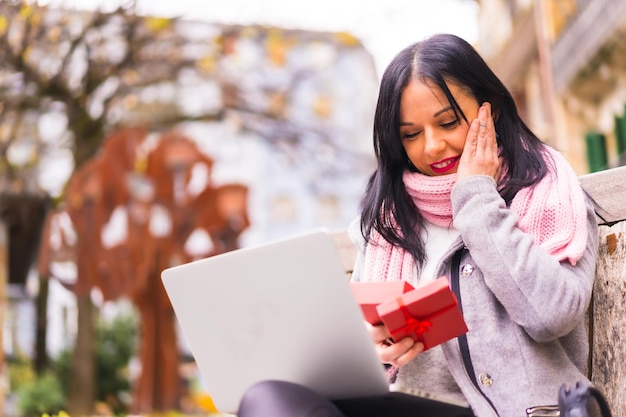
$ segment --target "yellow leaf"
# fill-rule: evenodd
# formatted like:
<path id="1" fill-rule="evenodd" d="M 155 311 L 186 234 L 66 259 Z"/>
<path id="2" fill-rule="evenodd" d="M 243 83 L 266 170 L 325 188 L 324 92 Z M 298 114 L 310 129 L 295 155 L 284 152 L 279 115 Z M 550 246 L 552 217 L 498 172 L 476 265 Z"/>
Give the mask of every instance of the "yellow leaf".
<path id="1" fill-rule="evenodd" d="M 124 97 L 123 102 L 124 107 L 128 110 L 131 110 L 137 107 L 139 101 L 136 95 L 131 94 Z"/>
<path id="2" fill-rule="evenodd" d="M 336 34 L 336 38 L 339 43 L 348 46 L 357 46 L 361 44 L 360 40 L 351 34 L 346 32 L 340 32 Z"/>
<path id="3" fill-rule="evenodd" d="M 40 26 L 40 25 L 42 21 L 42 16 L 40 12 L 33 11 L 30 16 L 29 15 L 31 25 L 35 26 L 36 27 Z"/>
<path id="4" fill-rule="evenodd" d="M 204 57 L 197 61 L 196 66 L 202 71 L 206 73 L 209 73 L 215 70 L 217 63 L 215 57 L 209 55 Z"/>
<path id="5" fill-rule="evenodd" d="M 7 18 L 3 15 L 0 15 L 0 35 L 4 35 L 6 32 L 8 28 L 8 22 Z"/>
<path id="6" fill-rule="evenodd" d="M 322 118 L 327 118 L 331 113 L 331 105 L 330 100 L 326 97 L 318 96 L 313 104 L 313 110 L 315 114 Z"/>
<path id="7" fill-rule="evenodd" d="M 30 154 L 28 160 L 28 165 L 31 166 L 36 166 L 39 162 L 39 155 L 37 151 L 33 149 Z"/>
<path id="8" fill-rule="evenodd" d="M 271 62 L 277 66 L 283 66 L 286 61 L 286 57 L 288 50 L 288 46 L 284 39 L 276 34 L 270 34 L 267 39 L 266 44 L 267 53 L 269 58 Z"/>
<path id="9" fill-rule="evenodd" d="M 23 59 L 28 62 L 30 58 L 30 56 L 33 51 L 33 50 L 32 46 L 27 46 L 23 53 Z"/>
<path id="10" fill-rule="evenodd" d="M 149 30 L 154 31 L 160 31 L 166 29 L 170 26 L 171 22 L 171 19 L 167 18 L 149 17 L 146 20 L 146 25 Z"/>
<path id="11" fill-rule="evenodd" d="M 20 10 L 20 12 L 19 14 L 21 18 L 26 19 L 27 19 L 32 15 L 33 9 L 32 7 L 26 4 L 24 4 Z"/>
<path id="12" fill-rule="evenodd" d="M 61 27 L 57 26 L 54 26 L 48 30 L 47 34 L 49 41 L 54 42 L 58 42 L 61 37 L 62 32 Z"/>

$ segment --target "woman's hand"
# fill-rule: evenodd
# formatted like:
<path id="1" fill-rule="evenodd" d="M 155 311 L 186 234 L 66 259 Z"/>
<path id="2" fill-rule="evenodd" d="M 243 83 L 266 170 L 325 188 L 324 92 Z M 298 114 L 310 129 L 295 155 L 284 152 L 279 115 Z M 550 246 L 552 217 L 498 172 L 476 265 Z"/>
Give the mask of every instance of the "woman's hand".
<path id="1" fill-rule="evenodd" d="M 498 181 L 501 173 L 501 164 L 498 154 L 498 148 L 494 123 L 491 113 L 491 104 L 487 102 L 481 105 L 478 112 L 477 118 L 473 120 L 468 131 L 463 152 L 460 159 L 457 171 L 457 181 L 470 176 L 477 175 L 486 175 L 491 177 Z"/>
<path id="2" fill-rule="evenodd" d="M 375 344 L 376 350 L 382 363 L 389 364 L 399 367 L 404 366 L 424 350 L 424 345 L 420 342 L 414 342 L 411 337 L 406 337 L 394 343 L 391 338 L 384 325 L 379 325 L 373 326 L 366 322 L 371 337 Z"/>

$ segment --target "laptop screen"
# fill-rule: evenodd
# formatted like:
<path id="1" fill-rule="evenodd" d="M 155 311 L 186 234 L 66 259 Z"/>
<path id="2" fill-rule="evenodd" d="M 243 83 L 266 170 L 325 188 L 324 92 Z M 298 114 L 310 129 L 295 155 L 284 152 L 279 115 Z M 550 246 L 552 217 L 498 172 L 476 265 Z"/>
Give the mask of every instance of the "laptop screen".
<path id="1" fill-rule="evenodd" d="M 162 272 L 162 279 L 183 333 L 214 403 L 221 412 L 234 413 L 246 389 L 256 382 L 269 379 L 285 380 L 305 385 L 332 399 L 359 397 L 389 392 L 387 381 L 364 323 L 362 314 L 353 296 L 331 234 L 324 230 L 314 231 L 253 247 L 245 248 L 170 268 Z"/>

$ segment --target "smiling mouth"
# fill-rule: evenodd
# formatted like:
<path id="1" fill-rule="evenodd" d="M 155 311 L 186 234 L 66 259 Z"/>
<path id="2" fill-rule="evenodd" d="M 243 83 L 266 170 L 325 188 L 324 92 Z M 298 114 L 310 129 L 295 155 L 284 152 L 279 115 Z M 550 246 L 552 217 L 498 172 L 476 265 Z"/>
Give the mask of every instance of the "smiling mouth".
<path id="1" fill-rule="evenodd" d="M 430 164 L 431 169 L 436 173 L 444 173 L 449 171 L 455 167 L 457 163 L 460 158 L 458 156 L 454 157 L 453 157 L 442 160 L 432 164 Z"/>

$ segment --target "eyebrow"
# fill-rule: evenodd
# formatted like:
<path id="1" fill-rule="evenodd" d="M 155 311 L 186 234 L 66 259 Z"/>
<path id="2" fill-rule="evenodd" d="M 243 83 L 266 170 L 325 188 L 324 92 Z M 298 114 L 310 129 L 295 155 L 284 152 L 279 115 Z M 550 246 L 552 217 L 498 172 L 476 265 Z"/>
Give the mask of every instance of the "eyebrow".
<path id="1" fill-rule="evenodd" d="M 453 109 L 452 106 L 448 106 L 448 107 L 443 108 L 435 113 L 433 116 L 433 117 L 437 117 L 440 115 Z M 400 122 L 399 125 L 402 126 L 409 126 L 413 125 L 413 123 L 407 122 Z"/>

